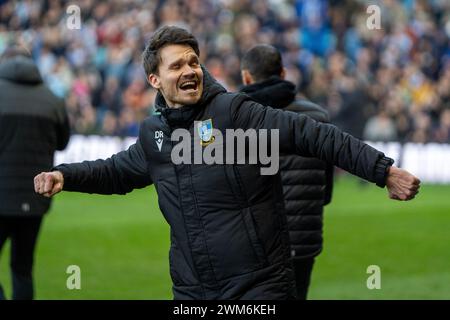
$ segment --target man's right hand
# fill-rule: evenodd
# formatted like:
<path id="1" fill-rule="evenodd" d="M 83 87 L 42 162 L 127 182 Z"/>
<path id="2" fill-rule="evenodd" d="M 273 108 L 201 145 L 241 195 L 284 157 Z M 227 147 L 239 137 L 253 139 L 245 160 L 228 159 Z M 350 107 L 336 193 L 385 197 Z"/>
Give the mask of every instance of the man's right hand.
<path id="1" fill-rule="evenodd" d="M 34 179 L 34 184 L 35 192 L 42 195 L 46 197 L 51 197 L 57 193 L 63 190 L 64 179 L 63 174 L 59 171 L 54 171 L 52 172 L 43 172 L 37 175 Z"/>

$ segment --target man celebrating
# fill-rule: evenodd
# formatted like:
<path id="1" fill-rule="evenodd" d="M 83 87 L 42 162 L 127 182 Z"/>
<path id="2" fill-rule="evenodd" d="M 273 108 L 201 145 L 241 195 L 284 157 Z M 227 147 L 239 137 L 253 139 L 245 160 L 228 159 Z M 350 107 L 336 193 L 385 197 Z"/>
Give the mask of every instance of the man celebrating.
<path id="1" fill-rule="evenodd" d="M 323 239 L 322 234 L 323 206 L 330 202 L 333 182 L 333 167 L 318 159 L 302 157 L 294 154 L 286 154 L 280 156 L 280 172 L 287 218 L 292 258 L 297 290 L 297 299 L 306 300 L 312 270 L 316 256 L 321 252 Z M 265 105 L 307 115 L 320 122 L 329 122 L 328 112 L 317 105 L 305 100 L 296 100 L 297 91 L 294 84 L 285 80 L 285 71 L 283 67 L 281 54 L 275 47 L 268 45 L 256 45 L 243 56 L 241 63 L 241 73 L 244 86 L 241 90 L 257 102 Z"/>
<path id="2" fill-rule="evenodd" d="M 332 163 L 381 186 L 387 185 L 391 198 L 406 200 L 414 198 L 419 186 L 419 180 L 405 171 L 391 166 L 393 161 L 371 147 L 330 125 L 321 124 L 308 117 L 264 107 L 242 94 L 230 94 L 212 78 L 200 64 L 198 43 L 191 33 L 177 27 L 167 26 L 158 30 L 150 40 L 143 54 L 143 62 L 149 83 L 159 91 L 155 102 L 158 112 L 143 122 L 138 139 L 130 148 L 107 159 L 57 166 L 53 172 L 43 172 L 35 177 L 35 192 L 51 197 L 62 190 L 106 194 L 123 194 L 154 183 L 159 199 L 160 208 L 171 228 L 170 269 L 175 299 L 289 299 L 295 297 L 295 285 L 290 261 L 288 237 L 279 175 L 260 175 L 260 164 L 205 164 L 173 163 L 170 156 L 174 147 L 171 135 L 177 128 L 191 131 L 190 147 L 199 142 L 194 120 L 223 133 L 228 129 L 279 130 L 279 146 L 281 152 L 313 156 Z M 202 149 L 211 147 L 202 143 Z"/>

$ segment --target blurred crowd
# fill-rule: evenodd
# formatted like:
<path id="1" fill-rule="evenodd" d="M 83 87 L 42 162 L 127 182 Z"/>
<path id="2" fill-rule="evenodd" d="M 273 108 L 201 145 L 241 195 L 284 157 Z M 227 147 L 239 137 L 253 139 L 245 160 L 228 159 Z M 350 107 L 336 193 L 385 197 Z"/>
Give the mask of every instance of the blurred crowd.
<path id="1" fill-rule="evenodd" d="M 450 1 L 446 0 L 369 0 L 336 1 L 314 0 L 153 0 L 112 0 L 104 1 L 82 0 L 73 1 L 47 0 L 0 1 L 0 53 L 13 42 L 28 47 L 37 63 L 45 81 L 55 94 L 65 99 L 69 114 L 73 133 L 130 136 L 137 136 L 140 122 L 151 113 L 156 92 L 147 84 L 141 62 L 141 54 L 148 39 L 157 28 L 163 25 L 177 25 L 189 29 L 199 40 L 202 54 L 201 59 L 211 73 L 230 91 L 238 90 L 241 85 L 240 72 L 240 57 L 256 43 L 270 43 L 282 51 L 288 79 L 298 85 L 300 97 L 306 97 L 328 109 L 335 124 L 358 137 L 373 141 L 450 142 Z M 67 7 L 72 4 L 78 5 L 81 13 L 81 30 L 67 28 Z M 372 13 L 366 13 L 367 6 L 376 4 L 380 9 L 380 29 L 369 28 L 367 22 Z"/>

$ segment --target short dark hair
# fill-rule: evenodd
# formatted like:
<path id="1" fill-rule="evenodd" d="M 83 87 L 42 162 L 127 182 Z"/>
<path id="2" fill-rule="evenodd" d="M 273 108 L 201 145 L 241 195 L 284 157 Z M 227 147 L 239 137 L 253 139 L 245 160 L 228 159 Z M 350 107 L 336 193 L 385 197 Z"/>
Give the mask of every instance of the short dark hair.
<path id="1" fill-rule="evenodd" d="M 164 26 L 156 31 L 151 38 L 142 55 L 143 63 L 144 68 L 147 76 L 152 73 L 157 73 L 158 66 L 161 59 L 159 53 L 161 48 L 172 44 L 187 45 L 191 47 L 199 57 L 200 53 L 198 43 L 196 39 L 191 33 L 184 29 L 179 27 L 173 26 Z"/>
<path id="2" fill-rule="evenodd" d="M 283 68 L 282 59 L 280 51 L 274 47 L 270 45 L 264 44 L 260 44 L 253 47 L 245 53 L 241 61 L 241 70 L 248 70 L 248 71 L 256 82 L 262 81 L 267 79 L 272 76 L 280 76 L 282 72 Z"/>
<path id="3" fill-rule="evenodd" d="M 13 45 L 5 49 L 3 53 L 1 54 L 0 58 L 0 62 L 2 62 L 8 59 L 18 56 L 23 56 L 29 58 L 31 58 L 31 55 L 29 51 L 25 48 L 17 45 Z"/>

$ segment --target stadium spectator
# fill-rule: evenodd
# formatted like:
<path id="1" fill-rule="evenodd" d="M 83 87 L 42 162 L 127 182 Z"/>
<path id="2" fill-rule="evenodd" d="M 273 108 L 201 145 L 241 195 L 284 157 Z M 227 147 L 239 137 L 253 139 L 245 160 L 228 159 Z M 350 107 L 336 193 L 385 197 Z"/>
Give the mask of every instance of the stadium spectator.
<path id="1" fill-rule="evenodd" d="M 397 138 L 396 126 L 392 119 L 388 116 L 386 112 L 381 112 L 369 119 L 368 123 L 366 125 L 364 133 L 364 139 L 370 141 L 381 141 L 383 142 L 396 140 Z"/>
<path id="2" fill-rule="evenodd" d="M 63 101 L 52 94 L 50 90 L 44 85 L 38 69 L 26 51 L 18 47 L 12 47 L 6 49 L 0 59 L 0 208 L 0 251 L 7 239 L 11 239 L 11 252 L 10 259 L 13 293 L 13 300 L 32 299 L 34 295 L 32 271 L 35 247 L 43 216 L 49 210 L 51 200 L 35 193 L 31 181 L 37 173 L 47 170 L 53 166 L 53 157 L 55 150 L 63 150 L 68 143 L 70 130 L 68 120 Z M 0 299 L 5 299 L 5 295 L 0 285 Z"/>
<path id="3" fill-rule="evenodd" d="M 331 202 L 333 182 L 333 167 L 320 160 L 285 154 L 280 156 L 280 173 L 291 248 L 291 255 L 293 263 L 297 292 L 297 299 L 306 300 L 315 258 L 322 251 L 323 207 Z M 307 115 L 318 121 L 325 122 L 329 121 L 328 113 L 321 107 L 306 100 L 296 100 L 296 86 L 291 82 L 284 80 L 286 71 L 283 67 L 281 54 L 274 46 L 264 45 L 257 45 L 248 51 L 244 56 L 241 63 L 242 81 L 245 85 L 241 90 L 258 103 L 269 106 Z"/>

